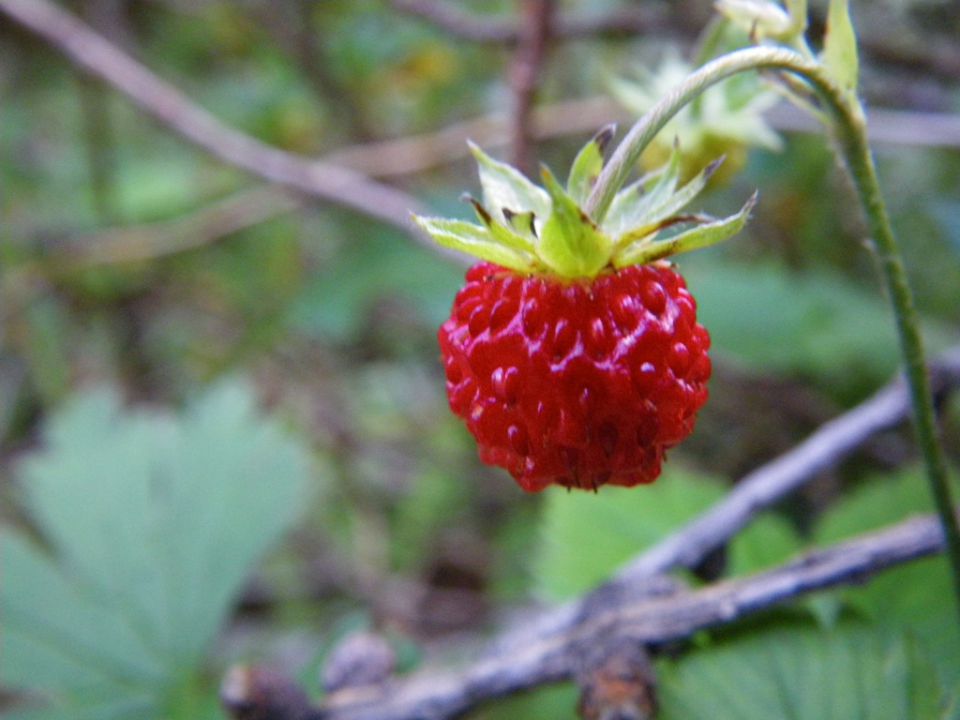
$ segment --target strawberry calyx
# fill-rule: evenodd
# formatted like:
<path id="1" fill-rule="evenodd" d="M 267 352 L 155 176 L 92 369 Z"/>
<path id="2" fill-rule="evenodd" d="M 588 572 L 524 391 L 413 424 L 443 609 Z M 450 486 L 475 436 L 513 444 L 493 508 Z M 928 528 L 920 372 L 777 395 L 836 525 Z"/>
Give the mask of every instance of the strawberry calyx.
<path id="1" fill-rule="evenodd" d="M 470 147 L 478 165 L 484 201 L 465 196 L 473 206 L 480 224 L 461 220 L 414 215 L 414 221 L 440 245 L 466 253 L 525 275 L 546 275 L 568 280 L 590 280 L 603 272 L 649 263 L 677 254 L 719 243 L 742 229 L 756 201 L 756 192 L 736 214 L 723 218 L 681 211 L 701 192 L 724 159 L 715 160 L 685 184 L 680 185 L 680 150 L 675 146 L 669 161 L 662 167 L 624 187 L 617 194 L 602 218 L 592 218 L 582 209 L 604 165 L 604 149 L 615 133 L 612 124 L 599 131 L 576 155 L 564 187 L 546 166 L 541 169 L 542 187 L 537 186 L 512 166 L 493 159 L 471 142 Z"/>

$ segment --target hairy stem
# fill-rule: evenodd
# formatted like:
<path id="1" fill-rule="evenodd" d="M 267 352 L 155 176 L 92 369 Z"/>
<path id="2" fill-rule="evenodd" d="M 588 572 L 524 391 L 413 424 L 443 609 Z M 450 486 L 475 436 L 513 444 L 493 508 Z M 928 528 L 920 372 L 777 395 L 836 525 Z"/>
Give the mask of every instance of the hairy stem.
<path id="1" fill-rule="evenodd" d="M 708 88 L 729 77 L 744 71 L 774 69 L 786 72 L 804 81 L 816 95 L 831 121 L 830 127 L 836 137 L 838 150 L 854 182 L 880 262 L 881 274 L 892 305 L 910 393 L 915 431 L 931 489 L 943 528 L 954 581 L 958 613 L 960 609 L 960 537 L 942 445 L 939 441 L 934 408 L 918 317 L 903 264 L 883 199 L 867 139 L 866 124 L 862 108 L 855 96 L 840 89 L 816 62 L 791 49 L 758 47 L 738 51 L 721 57 L 701 67 L 658 103 L 631 128 L 599 177 L 585 208 L 597 223 L 601 221 L 618 189 L 623 185 L 646 146 L 676 113 Z"/>

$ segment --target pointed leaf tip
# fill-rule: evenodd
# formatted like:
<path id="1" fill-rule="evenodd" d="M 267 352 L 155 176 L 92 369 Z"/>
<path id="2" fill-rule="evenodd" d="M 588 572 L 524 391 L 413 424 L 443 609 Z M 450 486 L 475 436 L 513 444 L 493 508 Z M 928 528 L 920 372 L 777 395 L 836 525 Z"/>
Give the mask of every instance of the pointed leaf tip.
<path id="1" fill-rule="evenodd" d="M 545 216 L 549 211 L 549 198 L 543 189 L 539 188 L 515 168 L 492 158 L 473 142 L 468 141 L 468 145 L 478 164 L 480 180 L 483 190 L 483 204 L 488 211 L 499 219 L 504 219 L 500 214 L 502 208 L 508 208 L 516 212 L 532 211 L 538 215 Z"/>
<path id="2" fill-rule="evenodd" d="M 596 143 L 601 155 L 605 154 L 606 150 L 614 136 L 617 128 L 617 123 L 609 123 L 609 124 L 600 129 L 594 136 L 593 141 Z"/>
<path id="3" fill-rule="evenodd" d="M 709 180 L 724 163 L 726 159 L 726 155 L 724 154 L 717 158 L 706 166 L 703 172 L 705 180 Z"/>
<path id="4" fill-rule="evenodd" d="M 567 182 L 567 191 L 574 200 L 581 205 L 585 203 L 604 165 L 604 152 L 615 131 L 615 125 L 610 124 L 598 131 L 580 150 L 572 163 Z"/>

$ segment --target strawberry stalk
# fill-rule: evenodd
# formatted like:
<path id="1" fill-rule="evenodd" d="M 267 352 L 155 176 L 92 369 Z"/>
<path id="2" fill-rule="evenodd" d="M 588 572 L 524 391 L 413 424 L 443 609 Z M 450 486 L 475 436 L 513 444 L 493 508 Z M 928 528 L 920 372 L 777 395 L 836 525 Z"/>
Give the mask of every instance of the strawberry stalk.
<path id="1" fill-rule="evenodd" d="M 914 428 L 930 487 L 945 535 L 948 556 L 951 563 L 958 613 L 960 609 L 960 534 L 943 449 L 938 436 L 934 406 L 917 311 L 880 187 L 868 141 L 865 115 L 854 88 L 831 72 L 831 68 L 809 54 L 786 48 L 763 46 L 732 52 L 705 64 L 659 102 L 632 127 L 603 169 L 585 205 L 585 211 L 601 223 L 617 193 L 647 146 L 673 116 L 708 88 L 736 74 L 747 71 L 778 70 L 803 81 L 819 101 L 824 113 L 819 113 L 836 139 L 835 146 L 854 183 L 879 260 L 882 279 L 891 302 L 912 405 Z"/>

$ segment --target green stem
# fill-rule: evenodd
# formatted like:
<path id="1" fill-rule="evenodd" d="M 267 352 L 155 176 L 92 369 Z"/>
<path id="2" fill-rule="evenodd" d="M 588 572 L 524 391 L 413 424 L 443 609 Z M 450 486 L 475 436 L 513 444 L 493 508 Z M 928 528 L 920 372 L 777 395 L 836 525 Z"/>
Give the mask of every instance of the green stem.
<path id="1" fill-rule="evenodd" d="M 855 96 L 840 89 L 815 61 L 789 49 L 758 47 L 730 53 L 703 66 L 659 102 L 632 127 L 600 175 L 584 209 L 600 223 L 617 191 L 623 185 L 646 146 L 677 112 L 711 86 L 735 74 L 750 70 L 776 69 L 790 73 L 804 80 L 816 94 L 830 117 L 840 152 L 854 182 L 880 262 L 881 274 L 892 305 L 912 406 L 914 427 L 930 486 L 945 534 L 947 553 L 951 564 L 958 609 L 960 613 L 960 535 L 942 446 L 939 442 L 933 401 L 917 314 L 904 267 L 881 192 L 868 142 L 863 111 Z"/>

